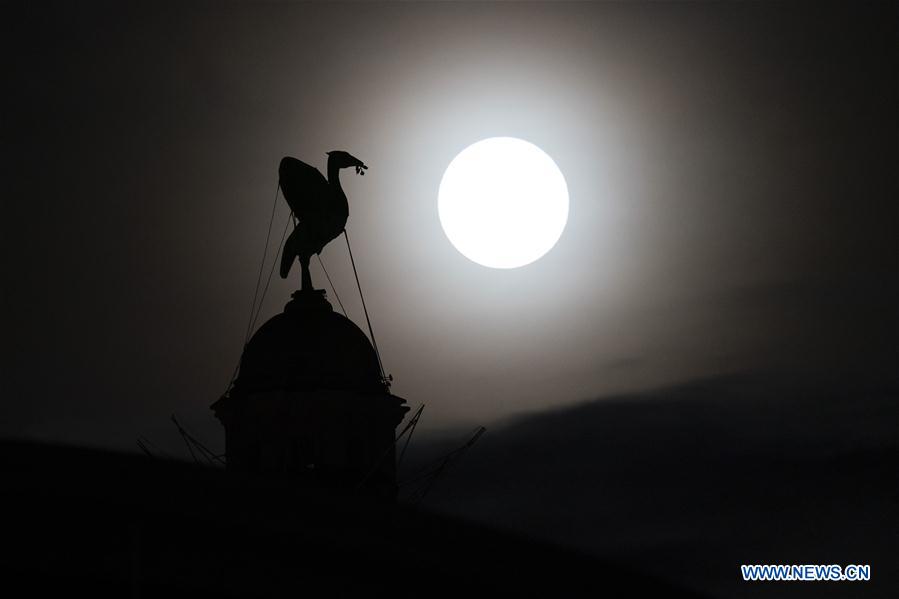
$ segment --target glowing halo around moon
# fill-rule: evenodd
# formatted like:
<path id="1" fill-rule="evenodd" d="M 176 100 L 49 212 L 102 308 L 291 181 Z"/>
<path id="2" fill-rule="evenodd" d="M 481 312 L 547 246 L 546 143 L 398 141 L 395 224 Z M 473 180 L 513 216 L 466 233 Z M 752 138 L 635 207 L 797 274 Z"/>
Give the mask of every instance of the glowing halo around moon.
<path id="1" fill-rule="evenodd" d="M 538 260 L 557 243 L 567 223 L 569 208 L 568 188 L 563 175 L 551 157 L 533 143 L 513 137 L 494 137 L 479 141 L 467 147 L 451 161 L 442 178 L 438 194 L 438 215 L 445 233 L 454 247 L 467 258 L 484 266 L 500 269 L 518 268 Z"/>

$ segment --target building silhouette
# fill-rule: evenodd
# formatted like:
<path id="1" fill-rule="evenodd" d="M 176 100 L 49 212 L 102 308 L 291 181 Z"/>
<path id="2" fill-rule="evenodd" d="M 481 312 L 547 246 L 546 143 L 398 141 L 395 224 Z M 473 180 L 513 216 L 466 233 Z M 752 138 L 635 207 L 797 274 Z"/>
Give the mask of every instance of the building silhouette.
<path id="1" fill-rule="evenodd" d="M 0 466 L 4 481 L 3 540 L 0 551 L 0 586 L 8 596 L 67 596 L 157 598 L 406 597 L 607 597 L 624 596 L 684 597 L 692 595 L 618 566 L 520 536 L 437 514 L 396 500 L 395 431 L 408 408 L 402 399 L 391 394 L 372 344 L 355 324 L 332 310 L 322 293 L 298 292 L 282 312 L 260 327 L 244 350 L 240 373 L 230 393 L 211 406 L 225 428 L 227 468 L 155 457 L 16 441 L 0 441 Z"/>
<path id="2" fill-rule="evenodd" d="M 396 494 L 395 431 L 408 409 L 404 400 L 390 393 L 375 350 L 364 333 L 349 319 L 335 312 L 321 292 L 297 291 L 283 311 L 261 326 L 246 346 L 241 361 L 239 375 L 230 393 L 213 404 L 215 415 L 224 424 L 228 470 L 239 472 L 288 474 L 328 485 L 349 489 L 361 488 L 388 497 Z"/>

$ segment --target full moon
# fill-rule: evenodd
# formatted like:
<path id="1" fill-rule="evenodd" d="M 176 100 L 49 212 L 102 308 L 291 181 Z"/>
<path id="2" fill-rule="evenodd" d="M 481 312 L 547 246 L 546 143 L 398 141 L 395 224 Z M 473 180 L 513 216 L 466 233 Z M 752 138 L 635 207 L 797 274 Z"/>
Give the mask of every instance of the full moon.
<path id="1" fill-rule="evenodd" d="M 442 178 L 438 194 L 438 214 L 445 233 L 455 248 L 468 259 L 487 267 L 505 269 L 521 267 L 536 261 L 548 252 L 560 238 L 568 219 L 569 199 L 566 181 L 553 159 L 537 146 L 525 140 L 509 137 L 494 137 L 479 141 L 467 147 L 451 161 Z"/>

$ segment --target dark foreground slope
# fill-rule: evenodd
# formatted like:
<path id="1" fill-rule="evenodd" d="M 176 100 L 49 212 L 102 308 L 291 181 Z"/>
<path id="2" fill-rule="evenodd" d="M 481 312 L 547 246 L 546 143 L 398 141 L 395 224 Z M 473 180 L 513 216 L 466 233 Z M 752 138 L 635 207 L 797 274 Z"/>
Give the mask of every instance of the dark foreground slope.
<path id="1" fill-rule="evenodd" d="M 601 559 L 612 557 L 632 568 L 717 597 L 894 597 L 899 584 L 899 394 L 893 386 L 863 387 L 752 375 L 705 380 L 644 393 L 598 400 L 567 409 L 534 414 L 490 430 L 431 491 L 424 503 L 444 513 L 490 523 L 585 551 Z M 743 583 L 738 566 L 752 564 L 871 564 L 873 577 L 869 583 Z M 449 443 L 418 444 L 412 456 L 422 461 L 459 442 L 456 437 Z"/>
<path id="2" fill-rule="evenodd" d="M 542 543 L 459 521 L 353 495 L 300 486 L 287 480 L 241 478 L 220 470 L 130 455 L 16 442 L 1 442 L 0 463 L 3 472 L 2 553 L 0 561 L 0 592 L 17 589 L 11 596 L 164 597 L 296 597 L 314 593 L 329 597 L 620 596 L 637 592 L 660 597 L 687 596 L 668 586 L 632 575 L 627 570 Z"/>

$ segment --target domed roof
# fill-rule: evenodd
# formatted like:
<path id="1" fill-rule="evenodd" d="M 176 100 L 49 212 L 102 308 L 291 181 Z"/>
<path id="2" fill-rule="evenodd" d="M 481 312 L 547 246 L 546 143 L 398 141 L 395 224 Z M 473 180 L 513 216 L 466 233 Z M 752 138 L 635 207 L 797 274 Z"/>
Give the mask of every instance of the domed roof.
<path id="1" fill-rule="evenodd" d="M 333 311 L 330 305 L 320 294 L 310 295 L 305 292 L 298 292 L 282 313 L 275 316 L 260 327 L 245 348 L 241 362 L 239 376 L 235 382 L 234 391 L 243 394 L 272 390 L 307 390 L 318 389 L 351 390 L 359 392 L 382 392 L 386 390 L 381 377 L 377 356 L 366 335 L 351 320 Z"/>

